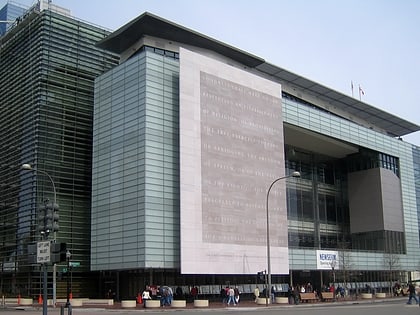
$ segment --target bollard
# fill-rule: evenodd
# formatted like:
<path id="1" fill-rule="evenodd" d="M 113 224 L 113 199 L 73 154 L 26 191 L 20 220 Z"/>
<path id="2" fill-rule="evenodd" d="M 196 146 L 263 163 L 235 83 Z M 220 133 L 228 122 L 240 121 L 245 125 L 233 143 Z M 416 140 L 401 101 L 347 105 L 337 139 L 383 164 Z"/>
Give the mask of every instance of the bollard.
<path id="1" fill-rule="evenodd" d="M 61 305 L 60 310 L 60 315 L 64 315 L 64 307 L 65 306 Z"/>

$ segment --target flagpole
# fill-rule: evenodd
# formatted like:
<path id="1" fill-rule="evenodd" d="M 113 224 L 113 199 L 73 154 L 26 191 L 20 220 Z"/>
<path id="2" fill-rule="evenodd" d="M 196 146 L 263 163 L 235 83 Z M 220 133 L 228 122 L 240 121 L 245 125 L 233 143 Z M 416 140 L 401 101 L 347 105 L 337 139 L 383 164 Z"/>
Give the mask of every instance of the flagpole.
<path id="1" fill-rule="evenodd" d="M 354 90 L 353 81 L 351 81 L 351 88 L 352 96 L 354 99 Z"/>

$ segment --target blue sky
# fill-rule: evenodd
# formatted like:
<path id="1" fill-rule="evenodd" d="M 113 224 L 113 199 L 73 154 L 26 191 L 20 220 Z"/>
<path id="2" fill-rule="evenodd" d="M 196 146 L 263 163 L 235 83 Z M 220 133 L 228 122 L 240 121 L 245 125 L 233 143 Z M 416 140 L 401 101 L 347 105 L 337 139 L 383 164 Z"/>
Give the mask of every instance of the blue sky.
<path id="1" fill-rule="evenodd" d="M 361 100 L 373 106 L 420 125 L 420 0 L 414 0 L 311 0 L 171 0 L 82 0 L 53 0 L 53 3 L 70 9 L 73 16 L 113 30 L 119 28 L 145 11 L 150 12 L 260 57 L 271 63 L 324 85 L 335 90 L 351 96 L 351 80 L 354 85 L 354 97 L 359 98 L 358 86 L 360 85 L 365 93 Z M 403 140 L 420 146 L 420 132 L 403 137 Z M 30 6 L 35 1 L 29 0 L 13 0 Z"/>

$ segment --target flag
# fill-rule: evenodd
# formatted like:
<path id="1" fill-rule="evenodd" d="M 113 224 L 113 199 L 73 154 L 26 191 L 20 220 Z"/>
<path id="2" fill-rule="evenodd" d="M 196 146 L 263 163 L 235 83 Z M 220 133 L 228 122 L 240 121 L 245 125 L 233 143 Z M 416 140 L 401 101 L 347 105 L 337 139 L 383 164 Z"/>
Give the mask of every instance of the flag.
<path id="1" fill-rule="evenodd" d="M 352 97 L 354 97 L 354 89 L 353 82 L 351 79 L 351 89 Z"/>
<path id="2" fill-rule="evenodd" d="M 363 89 L 362 89 L 360 85 L 359 86 L 359 98 L 361 102 L 362 95 L 365 95 L 365 93 Z"/>

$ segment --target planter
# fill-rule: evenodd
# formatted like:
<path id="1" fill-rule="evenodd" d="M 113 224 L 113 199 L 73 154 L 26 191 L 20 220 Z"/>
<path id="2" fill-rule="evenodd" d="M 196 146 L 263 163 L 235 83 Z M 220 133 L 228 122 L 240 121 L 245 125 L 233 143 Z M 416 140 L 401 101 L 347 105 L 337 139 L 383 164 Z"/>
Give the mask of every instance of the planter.
<path id="1" fill-rule="evenodd" d="M 208 307 L 209 305 L 209 301 L 207 300 L 194 300 L 194 307 Z"/>
<path id="2" fill-rule="evenodd" d="M 158 300 L 146 300 L 145 305 L 146 308 L 160 308 L 160 301 Z"/>
<path id="3" fill-rule="evenodd" d="M 288 304 L 289 302 L 289 301 L 288 297 L 275 297 L 275 303 L 280 304 Z"/>
<path id="4" fill-rule="evenodd" d="M 372 299 L 372 293 L 362 293 L 361 296 L 362 299 Z"/>
<path id="5" fill-rule="evenodd" d="M 377 298 L 386 298 L 386 293 L 380 292 L 382 293 L 376 293 L 375 296 Z"/>
<path id="6" fill-rule="evenodd" d="M 266 305 L 268 299 L 268 304 L 272 304 L 271 303 L 270 299 L 262 298 L 257 298 L 257 302 L 256 300 L 257 305 Z"/>
<path id="7" fill-rule="evenodd" d="M 20 305 L 29 306 L 27 305 L 32 305 L 33 303 L 33 299 L 31 298 L 21 298 L 20 301 Z"/>
<path id="8" fill-rule="evenodd" d="M 186 300 L 172 300 L 171 305 L 171 307 L 178 308 L 185 308 L 186 306 Z"/>
<path id="9" fill-rule="evenodd" d="M 124 308 L 135 308 L 136 306 L 136 302 L 137 304 L 136 300 L 122 300 L 121 303 L 121 307 Z"/>
<path id="10" fill-rule="evenodd" d="M 81 299 L 72 299 L 70 302 L 73 307 L 79 307 L 83 306 L 83 300 Z"/>

